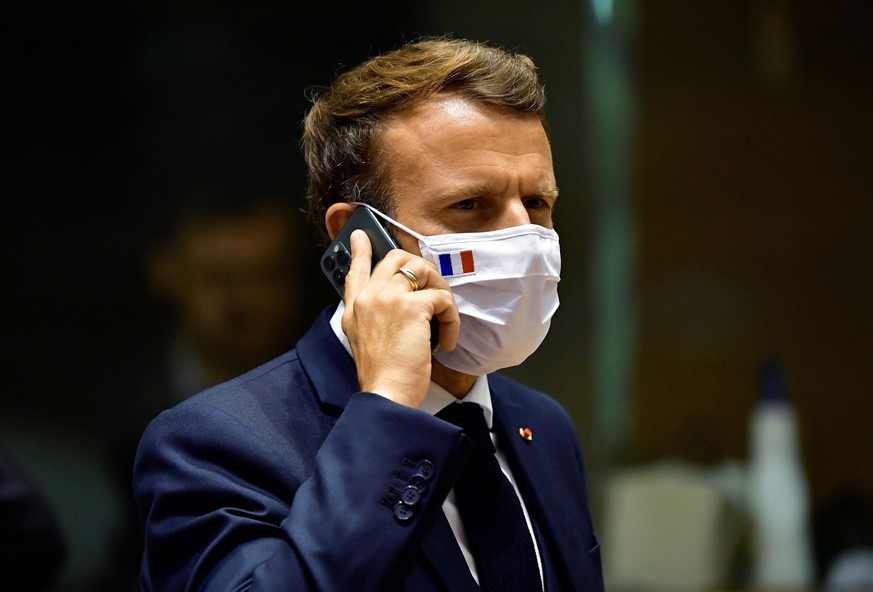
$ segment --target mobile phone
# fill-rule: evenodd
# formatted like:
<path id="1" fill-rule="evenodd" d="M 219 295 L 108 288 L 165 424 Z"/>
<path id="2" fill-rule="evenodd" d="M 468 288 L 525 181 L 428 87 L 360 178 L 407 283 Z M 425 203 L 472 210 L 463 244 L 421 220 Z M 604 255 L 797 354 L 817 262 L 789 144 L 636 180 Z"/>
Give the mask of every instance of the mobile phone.
<path id="1" fill-rule="evenodd" d="M 368 208 L 364 207 L 358 207 L 323 254 L 321 260 L 321 268 L 342 299 L 344 296 L 344 282 L 350 267 L 351 257 L 350 235 L 356 229 L 362 229 L 367 235 L 370 241 L 372 250 L 372 263 L 373 267 L 393 249 L 399 248 L 396 242 Z"/>
<path id="2" fill-rule="evenodd" d="M 351 255 L 350 236 L 354 230 L 361 229 L 366 233 L 371 243 L 373 268 L 380 261 L 393 249 L 399 248 L 398 244 L 372 212 L 367 207 L 358 207 L 323 254 L 321 260 L 321 267 L 324 273 L 341 298 L 344 298 L 344 283 L 351 264 Z M 437 319 L 434 315 L 431 320 L 431 350 L 438 346 L 439 327 Z"/>

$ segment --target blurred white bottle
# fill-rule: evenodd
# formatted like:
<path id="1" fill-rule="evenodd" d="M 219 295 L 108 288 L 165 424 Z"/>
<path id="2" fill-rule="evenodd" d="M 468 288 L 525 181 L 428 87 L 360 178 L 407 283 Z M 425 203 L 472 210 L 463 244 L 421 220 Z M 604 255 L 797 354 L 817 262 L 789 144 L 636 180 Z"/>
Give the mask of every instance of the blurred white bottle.
<path id="1" fill-rule="evenodd" d="M 752 414 L 750 429 L 750 506 L 753 524 L 751 586 L 760 589 L 787 589 L 800 590 L 810 588 L 814 585 L 814 561 L 811 542 L 808 487 L 801 457 L 798 424 L 782 368 L 776 361 L 770 361 L 763 368 L 757 402 Z"/>

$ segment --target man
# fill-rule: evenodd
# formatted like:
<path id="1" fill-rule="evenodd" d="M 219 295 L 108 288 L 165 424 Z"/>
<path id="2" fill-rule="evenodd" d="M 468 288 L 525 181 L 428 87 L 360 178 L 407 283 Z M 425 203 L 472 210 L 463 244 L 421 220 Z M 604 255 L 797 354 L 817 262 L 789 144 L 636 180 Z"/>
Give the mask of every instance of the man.
<path id="1" fill-rule="evenodd" d="M 245 194 L 243 187 L 231 192 L 212 192 L 198 199 L 190 198 L 179 207 L 167 236 L 155 242 L 146 257 L 149 286 L 156 299 L 167 306 L 170 318 L 169 335 L 165 342 L 166 379 L 176 403 L 205 388 L 230 379 L 284 352 L 300 335 L 303 298 L 300 252 L 307 243 L 303 224 L 294 208 L 284 199 L 269 193 Z"/>
<path id="2" fill-rule="evenodd" d="M 358 207 L 371 208 L 401 245 L 371 270 L 371 245 L 363 231 L 351 233 L 352 259 L 339 308 L 326 310 L 292 351 L 234 380 L 199 395 L 156 418 L 142 438 L 135 471 L 135 493 L 146 532 L 142 579 L 144 589 L 379 591 L 390 590 L 602 590 L 599 550 L 591 521 L 581 455 L 571 419 L 552 399 L 493 372 L 522 362 L 541 342 L 557 303 L 559 253 L 551 215 L 557 192 L 545 123 L 543 90 L 530 59 L 464 40 L 437 39 L 414 42 L 370 60 L 338 78 L 307 114 L 304 132 L 311 215 L 333 239 Z M 491 542 L 497 553 L 480 543 L 479 515 L 465 513 L 477 491 L 491 485 L 470 483 L 488 462 L 501 465 L 519 525 Z M 455 425 L 457 409 L 474 410 L 481 428 Z M 439 346 L 431 349 L 431 318 L 438 318 Z M 477 510 L 484 515 L 498 505 L 496 495 Z M 500 519 L 487 528 L 506 530 Z"/>

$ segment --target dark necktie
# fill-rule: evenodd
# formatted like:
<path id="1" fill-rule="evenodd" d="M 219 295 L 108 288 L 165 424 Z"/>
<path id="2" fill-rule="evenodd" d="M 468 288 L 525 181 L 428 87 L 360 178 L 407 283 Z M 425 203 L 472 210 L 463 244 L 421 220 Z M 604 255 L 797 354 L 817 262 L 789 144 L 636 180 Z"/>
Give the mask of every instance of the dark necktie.
<path id="1" fill-rule="evenodd" d="M 485 592 L 530 592 L 543 590 L 533 542 L 518 498 L 510 482 L 500 468 L 481 407 L 472 403 L 450 404 L 436 415 L 440 418 L 462 427 L 466 435 L 474 441 L 475 448 L 454 486 L 458 510 L 476 562 L 480 588 Z"/>

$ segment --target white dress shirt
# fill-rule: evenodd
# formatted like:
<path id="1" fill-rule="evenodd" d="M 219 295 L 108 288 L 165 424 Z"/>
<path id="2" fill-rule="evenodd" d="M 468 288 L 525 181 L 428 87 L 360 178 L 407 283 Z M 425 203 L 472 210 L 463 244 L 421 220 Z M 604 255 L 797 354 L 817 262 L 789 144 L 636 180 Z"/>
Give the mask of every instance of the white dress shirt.
<path id="1" fill-rule="evenodd" d="M 528 530 L 534 544 L 540 576 L 542 583 L 542 562 L 533 532 L 529 515 L 505 456 L 500 447 L 493 429 L 493 408 L 486 374 L 478 377 L 469 391 L 460 401 L 470 403 L 475 403 L 482 407 L 491 438 L 496 450 L 495 454 L 502 470 L 509 480 L 521 504 Z M 478 575 L 475 563 L 456 504 L 454 490 L 451 490 L 442 506 L 444 512 L 474 579 L 478 582 Z M 434 415 L 447 406 L 458 401 L 454 396 L 439 385 L 431 380 L 427 394 L 419 409 Z M 341 302 L 330 321 L 331 328 L 346 350 L 352 355 L 350 344 L 340 325 L 345 303 Z"/>

